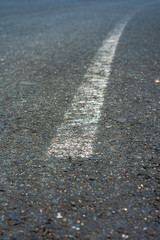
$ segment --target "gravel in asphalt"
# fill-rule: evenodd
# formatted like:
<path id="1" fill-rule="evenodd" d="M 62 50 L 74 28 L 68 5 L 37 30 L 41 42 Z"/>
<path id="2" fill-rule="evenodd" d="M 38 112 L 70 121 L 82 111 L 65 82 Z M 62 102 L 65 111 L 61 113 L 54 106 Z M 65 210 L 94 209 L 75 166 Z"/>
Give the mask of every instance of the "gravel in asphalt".
<path id="1" fill-rule="evenodd" d="M 118 7 L 112 3 L 108 5 L 102 1 L 105 7 L 98 7 L 95 0 L 90 10 L 88 11 L 89 1 L 82 1 L 84 4 L 74 5 L 75 12 L 68 12 L 70 21 L 73 25 L 69 29 L 67 22 L 66 25 L 68 42 L 58 42 L 60 33 L 64 37 L 65 33 L 58 27 L 59 31 L 47 41 L 47 31 L 36 45 L 36 38 L 33 31 L 28 33 L 28 41 L 20 23 L 19 27 L 22 31 L 16 37 L 9 26 L 2 36 L 3 40 L 8 35 L 8 40 L 2 42 L 1 73 L 0 77 L 1 83 L 0 89 L 1 93 L 0 125 L 1 133 L 1 182 L 0 186 L 1 216 L 0 236 L 2 240 L 17 239 L 31 240 L 65 239 L 99 240 L 104 239 L 135 239 L 142 240 L 159 239 L 160 233 L 160 226 L 159 155 L 159 91 L 160 69 L 160 47 L 159 43 L 160 35 L 160 4 L 156 4 L 140 9 L 127 25 L 118 45 L 112 67 L 109 81 L 105 93 L 105 98 L 101 116 L 94 142 L 94 155 L 88 158 L 74 158 L 70 156 L 62 158 L 56 158 L 53 154 L 48 158 L 45 153 L 49 144 L 63 120 L 65 110 L 73 98 L 75 90 L 80 85 L 86 70 L 100 45 L 106 37 L 105 32 L 108 32 L 123 15 L 133 8 L 123 0 Z M 86 11 L 79 11 L 85 16 L 77 19 L 76 14 L 79 10 L 82 5 Z M 95 18 L 96 26 L 87 34 L 88 28 L 86 22 L 91 26 Z M 84 19 L 75 34 L 71 34 L 72 30 L 76 29 L 79 19 Z M 36 17 L 31 19 L 37 20 L 38 11 L 43 10 L 44 5 L 37 10 Z M 90 47 L 90 34 L 95 37 Z M 60 7 L 62 12 L 66 6 L 64 1 Z M 19 53 L 16 38 L 20 41 Z M 104 27 L 107 18 L 108 25 Z M 110 13 L 107 14 L 107 5 Z M 11 20 L 8 16 L 8 25 Z M 17 15 L 13 16 L 14 22 Z M 75 43 L 78 38 L 80 43 Z M 93 11 L 97 8 L 97 14 Z M 83 34 L 87 38 L 83 40 Z M 66 19 L 63 15 L 62 19 Z"/>

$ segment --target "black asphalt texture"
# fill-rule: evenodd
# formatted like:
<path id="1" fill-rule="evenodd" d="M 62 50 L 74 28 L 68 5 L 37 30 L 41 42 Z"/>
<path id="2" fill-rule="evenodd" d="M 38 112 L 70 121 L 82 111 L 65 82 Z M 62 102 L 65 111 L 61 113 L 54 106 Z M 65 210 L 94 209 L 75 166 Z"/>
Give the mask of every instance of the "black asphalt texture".
<path id="1" fill-rule="evenodd" d="M 51 239 L 110 240 L 121 240 L 125 239 L 136 240 L 160 240 L 160 170 L 159 155 L 160 151 L 159 138 L 159 127 L 160 46 L 160 1 L 113 0 L 0 0 L 0 7 L 0 167 L 0 240 L 46 240 Z M 63 157 L 59 159 L 53 155 L 46 157 L 46 151 L 63 120 L 64 113 L 70 104 L 76 91 L 84 80 L 84 75 L 97 51 L 108 34 L 121 19 L 128 14 L 133 14 L 120 39 L 111 68 L 109 82 L 105 91 L 105 97 L 97 132 L 94 141 L 94 154 L 89 158 L 81 158 Z"/>

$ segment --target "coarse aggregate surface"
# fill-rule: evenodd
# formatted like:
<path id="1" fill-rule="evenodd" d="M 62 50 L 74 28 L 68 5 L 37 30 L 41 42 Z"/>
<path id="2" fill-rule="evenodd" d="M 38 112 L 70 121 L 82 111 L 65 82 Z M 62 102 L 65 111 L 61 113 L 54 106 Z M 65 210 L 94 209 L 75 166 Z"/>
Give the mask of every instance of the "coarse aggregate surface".
<path id="1" fill-rule="evenodd" d="M 160 235 L 160 189 L 159 154 L 160 150 L 159 141 L 159 117 L 160 51 L 160 3 L 150 1 L 120 1 L 84 1 L 39 1 L 7 1 L 0 2 L 0 83 L 0 153 L 1 165 L 0 200 L 1 204 L 0 219 L 0 240 L 16 240 L 80 239 L 84 240 L 119 239 L 158 240 Z M 83 77 L 91 61 L 108 33 L 123 16 L 134 11 L 136 12 L 127 25 L 120 39 L 112 65 L 110 77 L 105 93 L 104 103 L 94 143 L 94 151 L 93 156 L 86 158 L 75 158 L 63 156 L 57 159 L 53 154 L 48 158 L 46 151 L 59 126 L 63 121 L 64 112 L 68 107 L 72 100 L 76 90 L 83 81 Z"/>

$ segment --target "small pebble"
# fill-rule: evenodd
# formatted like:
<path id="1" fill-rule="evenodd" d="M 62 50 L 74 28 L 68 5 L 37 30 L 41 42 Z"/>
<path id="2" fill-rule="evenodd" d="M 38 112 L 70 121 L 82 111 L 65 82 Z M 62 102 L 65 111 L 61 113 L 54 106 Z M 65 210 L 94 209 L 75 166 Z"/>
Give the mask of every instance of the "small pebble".
<path id="1" fill-rule="evenodd" d="M 124 123 L 128 120 L 125 118 L 117 118 L 115 119 L 117 122 Z"/>
<path id="2" fill-rule="evenodd" d="M 14 213 L 9 213 L 8 215 L 9 219 L 17 219 L 19 217 L 18 214 Z"/>
<path id="3" fill-rule="evenodd" d="M 62 218 L 64 217 L 60 214 L 62 213 L 57 213 L 57 218 Z"/>

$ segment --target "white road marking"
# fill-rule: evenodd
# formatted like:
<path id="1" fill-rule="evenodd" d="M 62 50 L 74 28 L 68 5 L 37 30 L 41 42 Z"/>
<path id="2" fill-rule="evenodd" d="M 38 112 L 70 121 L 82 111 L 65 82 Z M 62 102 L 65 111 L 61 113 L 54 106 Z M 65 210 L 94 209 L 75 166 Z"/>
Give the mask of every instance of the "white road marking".
<path id="1" fill-rule="evenodd" d="M 79 157 L 84 158 L 92 156 L 93 152 L 93 143 L 97 129 L 97 124 L 100 118 L 102 105 L 104 100 L 104 93 L 107 83 L 109 79 L 111 66 L 119 40 L 124 29 L 130 17 L 128 17 L 120 22 L 115 27 L 110 33 L 107 39 L 103 43 L 102 47 L 100 47 L 85 75 L 83 83 L 78 89 L 76 94 L 74 97 L 70 107 L 66 112 L 64 116 L 64 120 L 63 124 L 59 127 L 57 131 L 57 135 L 52 141 L 47 153 L 49 155 L 53 154 L 55 156 L 61 158 L 68 156 L 74 157 L 75 158 Z"/>

